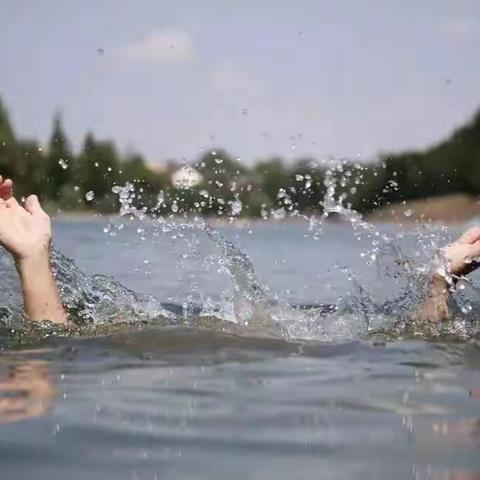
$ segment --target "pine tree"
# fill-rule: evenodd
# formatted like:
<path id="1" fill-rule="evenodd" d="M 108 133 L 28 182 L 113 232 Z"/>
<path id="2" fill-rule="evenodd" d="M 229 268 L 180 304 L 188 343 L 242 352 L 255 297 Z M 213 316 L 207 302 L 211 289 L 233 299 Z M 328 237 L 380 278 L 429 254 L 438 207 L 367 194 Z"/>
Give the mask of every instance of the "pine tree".
<path id="1" fill-rule="evenodd" d="M 16 142 L 15 136 L 12 128 L 10 123 L 8 113 L 0 97 L 0 146 L 5 146 Z"/>
<path id="2" fill-rule="evenodd" d="M 52 199 L 58 198 L 62 189 L 68 182 L 71 176 L 71 170 L 73 166 L 73 158 L 69 143 L 63 128 L 61 116 L 58 112 L 54 117 L 53 128 L 49 143 L 47 162 L 47 180 L 49 187 L 49 194 Z"/>

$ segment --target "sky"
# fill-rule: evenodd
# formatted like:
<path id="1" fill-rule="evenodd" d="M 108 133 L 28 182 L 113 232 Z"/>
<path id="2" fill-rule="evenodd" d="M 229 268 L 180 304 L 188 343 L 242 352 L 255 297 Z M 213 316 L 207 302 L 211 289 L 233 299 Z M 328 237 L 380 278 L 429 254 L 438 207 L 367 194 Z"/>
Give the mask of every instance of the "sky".
<path id="1" fill-rule="evenodd" d="M 87 130 L 101 138 L 114 140 L 122 151 L 140 151 L 150 163 L 171 159 L 193 161 L 205 150 L 222 146 L 247 164 L 275 154 L 290 159 L 302 156 L 372 159 L 380 153 L 424 148 L 442 139 L 473 115 L 480 106 L 480 1 L 474 0 L 229 0 L 82 0 L 0 0 L 0 96 L 8 109 L 18 136 L 48 141 L 54 112 L 61 110 L 66 129 L 75 149 L 80 147 Z"/>

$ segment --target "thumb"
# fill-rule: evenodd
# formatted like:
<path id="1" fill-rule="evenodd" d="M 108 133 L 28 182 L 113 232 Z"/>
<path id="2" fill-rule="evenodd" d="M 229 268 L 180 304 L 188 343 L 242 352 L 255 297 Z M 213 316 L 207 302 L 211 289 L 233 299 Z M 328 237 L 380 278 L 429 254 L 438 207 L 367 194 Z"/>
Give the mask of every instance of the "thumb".
<path id="1" fill-rule="evenodd" d="M 42 208 L 36 195 L 29 195 L 26 200 L 24 207 L 30 214 L 35 215 L 39 213 L 45 213 Z"/>

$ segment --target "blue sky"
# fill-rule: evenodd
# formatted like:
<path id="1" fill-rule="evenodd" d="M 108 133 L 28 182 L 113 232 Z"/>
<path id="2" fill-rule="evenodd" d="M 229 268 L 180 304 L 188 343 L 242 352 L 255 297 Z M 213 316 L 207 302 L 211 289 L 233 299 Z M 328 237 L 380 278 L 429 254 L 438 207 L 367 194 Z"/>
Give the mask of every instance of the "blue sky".
<path id="1" fill-rule="evenodd" d="M 381 152 L 429 146 L 469 118 L 480 105 L 480 2 L 473 0 L 307 0 L 294 2 L 285 0 L 206 0 L 202 1 L 124 0 L 0 0 L 0 92 L 19 135 L 47 140 L 55 110 L 61 108 L 69 136 L 77 149 L 88 129 L 103 138 L 113 138 L 122 150 L 131 149 L 142 152 L 150 162 L 171 158 L 193 160 L 205 149 L 223 145 L 247 163 L 274 154 L 292 158 L 304 155 L 370 158 Z"/>

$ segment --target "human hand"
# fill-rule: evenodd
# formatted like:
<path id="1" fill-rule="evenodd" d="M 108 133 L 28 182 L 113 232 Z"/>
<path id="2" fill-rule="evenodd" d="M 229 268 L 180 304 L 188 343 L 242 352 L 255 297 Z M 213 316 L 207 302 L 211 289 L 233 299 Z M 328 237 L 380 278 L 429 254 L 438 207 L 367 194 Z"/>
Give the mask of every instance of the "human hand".
<path id="1" fill-rule="evenodd" d="M 457 277 L 466 275 L 478 268 L 480 264 L 477 260 L 480 256 L 480 227 L 474 227 L 466 232 L 457 240 L 443 249 L 442 252 L 448 263 L 449 273 Z"/>
<path id="2" fill-rule="evenodd" d="M 11 183 L 6 185 L 7 181 L 1 183 L 0 188 L 0 244 L 13 255 L 17 262 L 21 262 L 29 259 L 36 259 L 40 257 L 48 257 L 51 239 L 51 225 L 49 216 L 45 213 L 40 204 L 36 195 L 31 195 L 26 199 L 24 207 L 19 204 L 15 198 L 11 196 Z"/>

